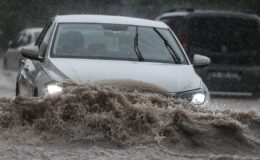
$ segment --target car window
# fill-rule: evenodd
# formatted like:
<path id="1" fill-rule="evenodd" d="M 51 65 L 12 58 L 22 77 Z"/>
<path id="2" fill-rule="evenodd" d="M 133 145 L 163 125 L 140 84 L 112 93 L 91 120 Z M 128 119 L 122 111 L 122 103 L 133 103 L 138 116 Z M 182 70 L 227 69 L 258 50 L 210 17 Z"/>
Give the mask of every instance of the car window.
<path id="1" fill-rule="evenodd" d="M 46 34 L 46 33 L 52 24 L 52 21 L 49 21 L 44 27 L 42 31 L 38 37 L 35 43 L 35 45 L 39 46 L 39 48 L 41 44 Z"/>
<path id="2" fill-rule="evenodd" d="M 54 23 L 49 23 L 45 28 L 44 30 L 43 28 L 43 33 L 45 32 L 44 36 L 43 34 L 42 37 L 42 38 L 39 49 L 39 56 L 44 57 L 47 47 L 49 43 L 50 37 L 52 33 L 54 27 Z M 41 36 L 41 35 L 42 34 L 38 35 Z"/>
<path id="3" fill-rule="evenodd" d="M 53 25 L 51 25 L 48 29 L 46 33 L 47 34 L 45 34 L 40 46 L 42 46 L 44 44 L 48 44 L 48 42 L 50 38 L 53 28 Z"/>
<path id="4" fill-rule="evenodd" d="M 137 33 L 137 26 L 132 26 L 113 24 L 61 24 L 58 26 L 58 30 L 55 36 L 55 41 L 53 47 L 51 56 L 56 57 L 64 57 L 87 58 L 109 59 L 130 60 L 139 60 L 135 48 L 135 40 Z M 143 57 L 145 61 L 171 62 L 174 63 L 173 59 L 160 36 L 155 32 L 153 28 L 143 27 L 138 27 L 138 46 Z M 172 34 L 167 30 L 157 29 L 161 32 L 166 32 L 163 34 Z M 171 43 L 177 43 L 173 39 L 169 39 Z M 180 47 L 176 45 L 172 45 L 173 48 Z M 180 56 L 184 59 L 182 55 Z M 179 52 L 176 53 L 180 54 Z"/>
<path id="5" fill-rule="evenodd" d="M 206 53 L 212 58 L 213 62 L 218 63 L 236 63 L 240 64 L 251 63 L 260 63 L 259 54 L 260 54 L 259 49 L 260 36 L 259 31 L 259 25 L 258 21 L 251 19 L 236 17 L 219 17 L 205 17 L 193 18 L 192 23 L 192 32 L 190 36 L 190 46 L 192 50 L 198 50 Z M 236 59 L 235 57 L 238 57 L 238 54 L 240 57 Z M 225 56 L 226 58 L 222 57 Z"/>

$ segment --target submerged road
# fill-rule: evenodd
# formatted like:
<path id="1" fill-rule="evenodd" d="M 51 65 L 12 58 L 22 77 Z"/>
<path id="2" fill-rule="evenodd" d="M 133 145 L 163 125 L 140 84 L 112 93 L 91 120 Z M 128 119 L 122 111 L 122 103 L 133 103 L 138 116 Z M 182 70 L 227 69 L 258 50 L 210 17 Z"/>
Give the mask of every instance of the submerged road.
<path id="1" fill-rule="evenodd" d="M 237 111 L 243 111 L 247 112 L 250 111 L 254 111 L 260 114 L 260 98 L 234 98 L 216 97 L 212 97 L 211 102 L 212 102 L 211 107 L 216 108 L 231 109 Z M 2 59 L 0 59 L 0 97 L 13 98 L 15 97 L 15 88 L 17 72 L 8 70 L 3 70 Z"/>

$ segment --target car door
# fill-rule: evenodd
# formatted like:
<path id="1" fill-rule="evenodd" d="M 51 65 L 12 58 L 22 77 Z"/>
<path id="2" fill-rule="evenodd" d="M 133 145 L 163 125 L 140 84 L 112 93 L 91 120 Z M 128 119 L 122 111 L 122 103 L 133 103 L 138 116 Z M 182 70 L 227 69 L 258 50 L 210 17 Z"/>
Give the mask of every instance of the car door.
<path id="1" fill-rule="evenodd" d="M 44 60 L 40 61 L 38 61 L 28 59 L 23 60 L 23 61 L 20 73 L 19 80 L 19 93 L 20 95 L 29 97 L 34 96 L 38 96 L 39 94 L 39 87 L 41 93 L 43 86 L 46 81 L 50 80 L 50 78 L 43 67 Z M 53 27 L 51 27 L 53 22 L 49 22 L 45 27 L 39 37 L 36 43 L 39 49 L 38 53 L 39 57 L 43 58 L 49 45 L 49 41 L 52 31 Z"/>

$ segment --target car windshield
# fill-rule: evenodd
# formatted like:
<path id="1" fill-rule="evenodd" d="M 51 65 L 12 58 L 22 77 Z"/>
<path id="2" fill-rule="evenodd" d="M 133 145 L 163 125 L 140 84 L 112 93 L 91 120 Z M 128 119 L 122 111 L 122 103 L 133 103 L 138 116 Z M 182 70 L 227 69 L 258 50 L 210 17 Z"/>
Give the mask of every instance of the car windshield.
<path id="1" fill-rule="evenodd" d="M 196 49 L 201 51 L 202 49 L 208 53 L 206 55 L 211 57 L 213 63 L 238 64 L 260 64 L 260 57 L 259 55 L 260 51 L 259 47 L 260 39 L 259 25 L 257 19 L 252 19 L 240 17 L 233 17 L 221 16 L 215 17 L 208 16 L 204 17 L 194 18 L 192 22 L 192 33 L 190 41 L 191 48 L 194 50 Z"/>
<path id="2" fill-rule="evenodd" d="M 140 55 L 143 61 L 158 62 L 173 63 L 177 63 L 173 57 L 171 52 L 181 59 L 179 63 L 188 63 L 179 45 L 173 35 L 169 29 L 165 29 L 157 28 L 158 32 L 157 32 L 151 27 L 147 27 L 133 26 L 113 24 L 60 24 L 56 33 L 53 47 L 51 55 L 52 57 L 73 58 L 107 59 L 118 60 L 129 60 L 136 61 L 140 60 Z M 173 50 L 172 52 L 169 49 L 165 44 L 166 39 Z"/>

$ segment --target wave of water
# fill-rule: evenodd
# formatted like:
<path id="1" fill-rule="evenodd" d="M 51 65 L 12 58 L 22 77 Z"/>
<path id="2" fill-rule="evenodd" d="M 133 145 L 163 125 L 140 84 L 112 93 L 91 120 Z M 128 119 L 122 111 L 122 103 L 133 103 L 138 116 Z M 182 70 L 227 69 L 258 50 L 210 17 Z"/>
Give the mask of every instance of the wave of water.
<path id="1" fill-rule="evenodd" d="M 162 94 L 161 90 L 156 93 L 150 93 L 151 90 L 139 91 L 131 89 L 127 90 L 107 84 L 103 85 L 98 84 L 90 85 L 64 84 L 65 88 L 62 94 L 53 95 L 40 98 L 30 98 L 18 97 L 14 100 L 4 98 L 0 99 L 0 124 L 2 141 L 12 138 L 14 143 L 24 141 L 31 143 L 43 144 L 77 144 L 77 146 L 91 145 L 99 145 L 115 149 L 122 149 L 126 151 L 141 145 L 149 149 L 152 145 L 152 149 L 159 148 L 183 155 L 181 159 L 192 159 L 198 155 L 196 159 L 257 159 L 260 155 L 260 117 L 253 112 L 236 112 L 228 110 L 221 110 L 196 107 L 183 100 L 172 98 Z M 159 90 L 155 87 L 146 86 L 145 88 L 152 88 L 152 90 Z M 41 138 L 35 142 L 33 136 Z"/>

